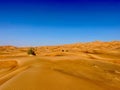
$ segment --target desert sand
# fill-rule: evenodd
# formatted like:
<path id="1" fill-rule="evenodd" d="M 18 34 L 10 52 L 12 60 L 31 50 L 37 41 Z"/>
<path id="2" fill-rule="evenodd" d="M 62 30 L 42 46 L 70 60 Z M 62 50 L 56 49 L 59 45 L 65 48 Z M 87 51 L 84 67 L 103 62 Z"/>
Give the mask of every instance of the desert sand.
<path id="1" fill-rule="evenodd" d="M 5 46 L 0 46 L 0 90 L 120 90 L 120 41 L 105 42 L 95 41 L 96 42 L 82 43 L 71 44 L 65 45 L 53 46 L 49 46 L 33 47 L 35 51 L 36 55 L 37 56 L 29 56 L 27 53 L 30 47 L 25 47 Z"/>

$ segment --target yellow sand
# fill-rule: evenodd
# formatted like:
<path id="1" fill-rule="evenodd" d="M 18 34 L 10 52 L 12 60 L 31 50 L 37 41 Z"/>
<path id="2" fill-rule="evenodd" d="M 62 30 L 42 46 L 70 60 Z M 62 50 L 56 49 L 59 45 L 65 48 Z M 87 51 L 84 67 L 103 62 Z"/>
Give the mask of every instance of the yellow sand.
<path id="1" fill-rule="evenodd" d="M 77 44 L 61 46 L 46 47 L 48 48 L 46 51 L 45 47 L 40 48 L 38 47 L 36 52 L 38 53 L 37 56 L 28 56 L 26 53 L 27 48 L 21 48 L 7 47 L 7 52 L 5 47 L 1 49 L 5 49 L 0 53 L 0 90 L 120 90 L 120 49 L 119 51 L 120 44 L 113 42 L 111 42 L 116 44 L 105 43 L 104 47 L 102 47 L 102 49 L 98 49 L 99 43 L 101 46 L 101 42 L 94 42 L 95 46 L 91 46 L 91 43 L 85 44 L 86 47 L 91 47 L 90 49 L 86 49 L 86 48 L 82 46 L 84 50 L 80 50 L 80 52 L 78 47 L 82 47 L 78 44 Z M 109 46 L 109 49 L 104 49 L 107 45 Z M 66 52 L 61 52 L 62 49 L 66 50 L 64 51 Z M 70 49 L 71 47 L 71 51 L 65 51 L 69 49 Z M 11 48 L 14 49 L 14 51 L 11 51 Z M 38 55 L 42 53 L 42 55 Z"/>

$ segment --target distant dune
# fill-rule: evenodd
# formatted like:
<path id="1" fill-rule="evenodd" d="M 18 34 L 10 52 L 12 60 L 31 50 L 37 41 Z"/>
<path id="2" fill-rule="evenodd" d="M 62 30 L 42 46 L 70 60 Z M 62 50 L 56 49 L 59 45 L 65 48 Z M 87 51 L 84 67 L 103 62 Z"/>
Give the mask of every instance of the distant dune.
<path id="1" fill-rule="evenodd" d="M 103 42 L 99 41 L 95 41 L 93 42 L 81 43 L 69 44 L 57 46 L 39 46 L 41 47 L 37 46 L 39 47 L 34 47 L 37 52 L 39 53 L 44 52 L 48 53 L 49 52 L 62 52 L 63 49 L 63 52 L 75 52 L 73 51 L 80 52 L 85 52 L 89 51 L 87 52 L 93 51 L 97 49 L 101 50 L 103 49 L 104 51 L 104 49 L 108 50 L 106 49 L 115 50 L 120 50 L 120 41 Z M 0 51 L 4 52 L 5 53 L 16 52 L 14 51 L 19 52 L 21 52 L 19 51 L 23 52 L 29 49 L 30 48 L 32 47 L 22 47 L 8 46 L 0 46 Z"/>
<path id="2" fill-rule="evenodd" d="M 111 57 L 116 58 L 120 56 L 120 41 L 103 42 L 99 41 L 93 41 L 95 42 L 81 43 L 69 44 L 57 46 L 43 46 L 33 47 L 35 52 L 37 56 L 82 56 L 80 57 L 85 56 L 87 59 L 87 57 L 95 59 L 93 58 L 99 58 L 99 56 L 107 57 L 107 55 L 111 55 Z M 0 46 L 0 55 L 1 59 L 3 56 L 3 58 L 9 56 L 7 57 L 16 56 L 27 56 L 27 51 L 32 47 L 22 47 L 6 46 Z M 93 55 L 90 54 L 95 54 Z M 97 56 L 94 55 L 99 55 Z M 104 54 L 106 55 L 103 55 Z M 102 60 L 102 57 L 101 58 Z"/>
<path id="3" fill-rule="evenodd" d="M 36 54 L 36 56 L 31 56 L 27 54 L 28 51 L 31 47 L 24 47 L 4 46 L 0 46 L 0 90 L 120 90 L 120 41 L 104 42 L 98 41 L 94 41 L 96 42 L 81 43 L 71 44 L 56 46 L 44 46 L 32 47 L 34 50 Z"/>

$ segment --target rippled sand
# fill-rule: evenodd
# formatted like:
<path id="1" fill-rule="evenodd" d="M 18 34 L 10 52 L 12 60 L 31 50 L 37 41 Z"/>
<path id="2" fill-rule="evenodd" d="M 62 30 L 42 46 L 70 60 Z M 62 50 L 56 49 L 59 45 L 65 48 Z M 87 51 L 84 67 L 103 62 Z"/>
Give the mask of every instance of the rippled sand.
<path id="1" fill-rule="evenodd" d="M 115 63 L 107 62 L 95 59 L 94 60 L 77 57 L 73 56 L 59 57 L 36 57 L 32 56 L 34 57 L 14 57 L 13 60 L 9 60 L 9 58 L 0 61 L 0 90 L 120 90 L 120 65 Z"/>
<path id="2" fill-rule="evenodd" d="M 59 46 L 54 46 L 36 47 L 35 50 L 36 56 L 28 56 L 27 54 L 28 49 L 29 51 L 29 47 L 24 47 L 20 48 L 11 46 L 1 46 L 0 49 L 0 90 L 120 90 L 120 43 L 119 41 L 107 42 L 102 42 L 96 41 L 98 42 L 82 43 L 74 44 Z"/>

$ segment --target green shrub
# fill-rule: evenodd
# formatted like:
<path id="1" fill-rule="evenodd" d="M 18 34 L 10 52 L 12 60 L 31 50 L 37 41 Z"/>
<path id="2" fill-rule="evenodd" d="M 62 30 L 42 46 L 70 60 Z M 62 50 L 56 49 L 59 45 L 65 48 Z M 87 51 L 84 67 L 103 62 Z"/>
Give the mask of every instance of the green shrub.
<path id="1" fill-rule="evenodd" d="M 31 55 L 35 56 L 36 55 L 34 49 L 32 48 L 30 48 L 27 53 L 29 54 L 27 55 Z"/>

